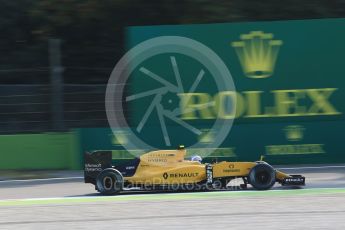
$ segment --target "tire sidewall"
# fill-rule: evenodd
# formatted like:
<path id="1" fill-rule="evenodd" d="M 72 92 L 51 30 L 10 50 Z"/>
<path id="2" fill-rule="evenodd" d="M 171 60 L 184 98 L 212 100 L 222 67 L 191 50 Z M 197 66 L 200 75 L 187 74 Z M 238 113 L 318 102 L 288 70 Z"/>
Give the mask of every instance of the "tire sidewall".
<path id="1" fill-rule="evenodd" d="M 109 168 L 104 170 L 97 176 L 96 181 L 97 187 L 100 193 L 106 195 L 113 195 L 118 193 L 123 190 L 123 178 L 122 174 L 118 171 L 114 169 Z M 106 177 L 108 177 L 112 179 L 112 185 L 110 189 L 107 189 L 104 184 L 104 181 Z"/>
<path id="2" fill-rule="evenodd" d="M 260 163 L 256 165 L 255 165 L 250 171 L 248 178 L 249 183 L 256 189 L 259 190 L 266 190 L 271 188 L 275 183 L 275 171 L 272 166 L 271 166 L 266 163 Z M 264 184 L 257 182 L 256 178 L 256 174 L 264 171 L 266 171 L 270 176 L 269 180 L 268 182 Z"/>

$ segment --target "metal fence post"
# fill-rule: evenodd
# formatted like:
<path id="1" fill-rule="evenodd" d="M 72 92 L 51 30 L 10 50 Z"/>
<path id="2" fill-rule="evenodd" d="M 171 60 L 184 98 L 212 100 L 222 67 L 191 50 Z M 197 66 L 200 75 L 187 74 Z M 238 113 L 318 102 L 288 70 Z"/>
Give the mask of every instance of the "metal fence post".
<path id="1" fill-rule="evenodd" d="M 49 39 L 49 50 L 50 72 L 51 96 L 51 109 L 52 127 L 54 131 L 60 131 L 64 130 L 64 121 L 63 98 L 63 79 L 62 74 L 64 70 L 61 64 L 61 39 Z"/>

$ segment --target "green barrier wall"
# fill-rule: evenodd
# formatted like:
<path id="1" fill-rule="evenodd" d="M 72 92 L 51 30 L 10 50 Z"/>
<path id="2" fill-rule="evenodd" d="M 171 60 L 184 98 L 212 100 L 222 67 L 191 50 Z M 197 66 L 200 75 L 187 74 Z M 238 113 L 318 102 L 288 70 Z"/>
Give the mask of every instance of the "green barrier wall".
<path id="1" fill-rule="evenodd" d="M 0 138 L 1 153 L 0 162 L 0 169 L 14 169 L 18 170 L 29 169 L 81 169 L 81 158 L 78 139 L 74 132 L 69 133 L 58 133 L 36 134 L 10 135 L 1 135 Z"/>
<path id="2" fill-rule="evenodd" d="M 125 160 L 134 158 L 135 156 L 139 156 L 144 153 L 153 149 L 145 149 L 125 150 L 119 142 L 118 138 L 115 136 L 110 128 L 84 128 L 82 129 L 78 129 L 78 135 L 80 139 L 81 148 L 81 152 L 91 151 L 98 150 L 113 150 L 112 158 L 118 160 Z M 188 149 L 187 156 L 188 157 L 196 154 L 214 159 L 214 158 L 223 159 L 229 159 L 229 157 L 236 157 L 232 151 L 232 149 L 226 148 L 218 148 L 217 150 L 201 149 Z"/>
<path id="3" fill-rule="evenodd" d="M 127 30 L 127 48 L 130 49 L 144 41 L 162 36 L 180 36 L 204 44 L 219 56 L 231 73 L 236 89 L 219 89 L 215 83 L 223 76 L 210 68 L 198 58 L 200 49 L 193 52 L 181 54 L 183 50 L 194 49 L 186 46 L 174 47 L 174 39 L 170 40 L 168 45 L 157 48 L 150 52 L 133 55 L 133 63 L 140 62 L 129 75 L 127 87 L 124 91 L 123 106 L 127 111 L 125 118 L 131 128 L 119 129 L 115 138 L 109 129 L 82 129 L 82 149 L 121 149 L 121 144 L 127 144 L 137 137 L 148 145 L 161 149 L 170 149 L 182 144 L 188 147 L 199 141 L 200 148 L 216 141 L 219 130 L 211 128 L 216 120 L 234 120 L 234 126 L 220 147 L 223 151 L 211 154 L 216 158 L 226 157 L 231 160 L 251 161 L 260 159 L 260 155 L 265 155 L 267 161 L 273 164 L 324 163 L 345 163 L 344 139 L 345 135 L 345 58 L 345 19 L 318 19 L 285 21 L 211 24 L 131 27 Z M 193 91 L 189 92 L 202 69 L 205 74 Z M 199 130 L 201 134 L 195 134 L 182 125 L 182 121 Z M 174 119 L 168 118 L 163 114 L 173 114 L 176 108 L 181 111 Z M 155 106 L 147 117 L 146 114 L 153 102 Z M 176 65 L 180 75 L 180 83 L 176 77 Z M 235 114 L 233 107 L 235 97 L 237 101 Z M 159 88 L 156 94 L 150 93 Z M 115 115 L 120 115 L 118 110 Z"/>
<path id="4" fill-rule="evenodd" d="M 262 153 L 271 163 L 336 163 L 345 162 L 344 140 L 345 134 L 345 70 L 344 66 L 345 40 L 345 19 L 319 19 L 315 20 L 299 20 L 285 21 L 211 24 L 132 27 L 128 29 L 127 44 L 129 49 L 144 41 L 161 36 L 179 36 L 192 39 L 205 45 L 218 55 L 230 71 L 236 88 L 234 92 L 217 90 L 212 79 L 222 78 L 221 74 L 213 74 L 205 64 L 197 61 L 197 55 L 182 55 L 178 52 L 167 52 L 152 56 L 144 61 L 134 70 L 129 78 L 130 86 L 126 92 L 130 96 L 161 87 L 163 82 L 159 82 L 140 68 L 145 68 L 172 84 L 176 85 L 171 57 L 175 57 L 184 91 L 178 93 L 170 91 L 161 95 L 162 111 L 170 111 L 178 107 L 182 112 L 177 118 L 201 130 L 206 138 L 202 139 L 205 143 L 215 141 L 214 137 L 217 131 L 209 128 L 216 119 L 235 119 L 233 128 L 221 147 L 231 149 L 238 160 L 256 160 Z M 154 97 L 146 97 L 131 101 L 125 105 L 133 112 L 128 116 L 129 124 L 135 129 L 143 127 L 139 135 L 147 144 L 165 146 L 160 121 L 155 115 L 159 110 L 152 114 L 144 126 L 138 126 Z M 170 120 L 166 119 L 167 132 L 173 147 L 183 142 L 187 146 L 201 138 L 187 130 Z M 202 68 L 206 73 L 193 93 L 188 91 Z M 231 107 L 231 101 L 236 97 L 237 101 L 236 114 Z M 214 106 L 201 107 L 207 103 L 214 103 Z"/>

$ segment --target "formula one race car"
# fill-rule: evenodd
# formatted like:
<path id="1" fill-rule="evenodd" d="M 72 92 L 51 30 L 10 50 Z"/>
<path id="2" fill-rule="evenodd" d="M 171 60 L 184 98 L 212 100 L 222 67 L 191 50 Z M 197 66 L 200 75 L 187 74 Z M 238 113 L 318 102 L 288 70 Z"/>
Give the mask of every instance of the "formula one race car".
<path id="1" fill-rule="evenodd" d="M 85 154 L 85 164 L 84 175 L 85 183 L 91 183 L 95 185 L 96 190 L 102 194 L 109 195 L 116 194 L 124 190 L 124 188 L 134 187 L 143 190 L 181 190 L 179 189 L 194 190 L 227 189 L 230 181 L 236 178 L 241 178 L 244 182 L 239 186 L 244 189 L 250 184 L 254 189 L 261 190 L 265 190 L 269 189 L 277 182 L 282 185 L 305 186 L 305 177 L 298 175 L 288 175 L 275 169 L 264 161 L 250 162 L 221 162 L 209 164 L 202 164 L 201 159 L 185 160 L 186 152 L 185 147 L 179 147 L 179 150 L 162 150 L 149 152 L 141 156 L 130 161 L 124 165 L 112 166 L 112 151 L 96 151 Z"/>

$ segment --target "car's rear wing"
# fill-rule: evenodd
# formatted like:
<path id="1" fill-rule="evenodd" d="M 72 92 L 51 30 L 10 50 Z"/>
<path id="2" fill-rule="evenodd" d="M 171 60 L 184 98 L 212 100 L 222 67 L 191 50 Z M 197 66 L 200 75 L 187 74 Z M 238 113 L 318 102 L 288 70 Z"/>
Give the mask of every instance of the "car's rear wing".
<path id="1" fill-rule="evenodd" d="M 106 150 L 98 150 L 96 151 L 90 152 L 86 152 L 84 155 L 84 179 L 85 183 L 90 183 L 94 184 L 96 183 L 96 179 L 100 172 L 107 168 L 112 168 L 112 151 Z"/>

